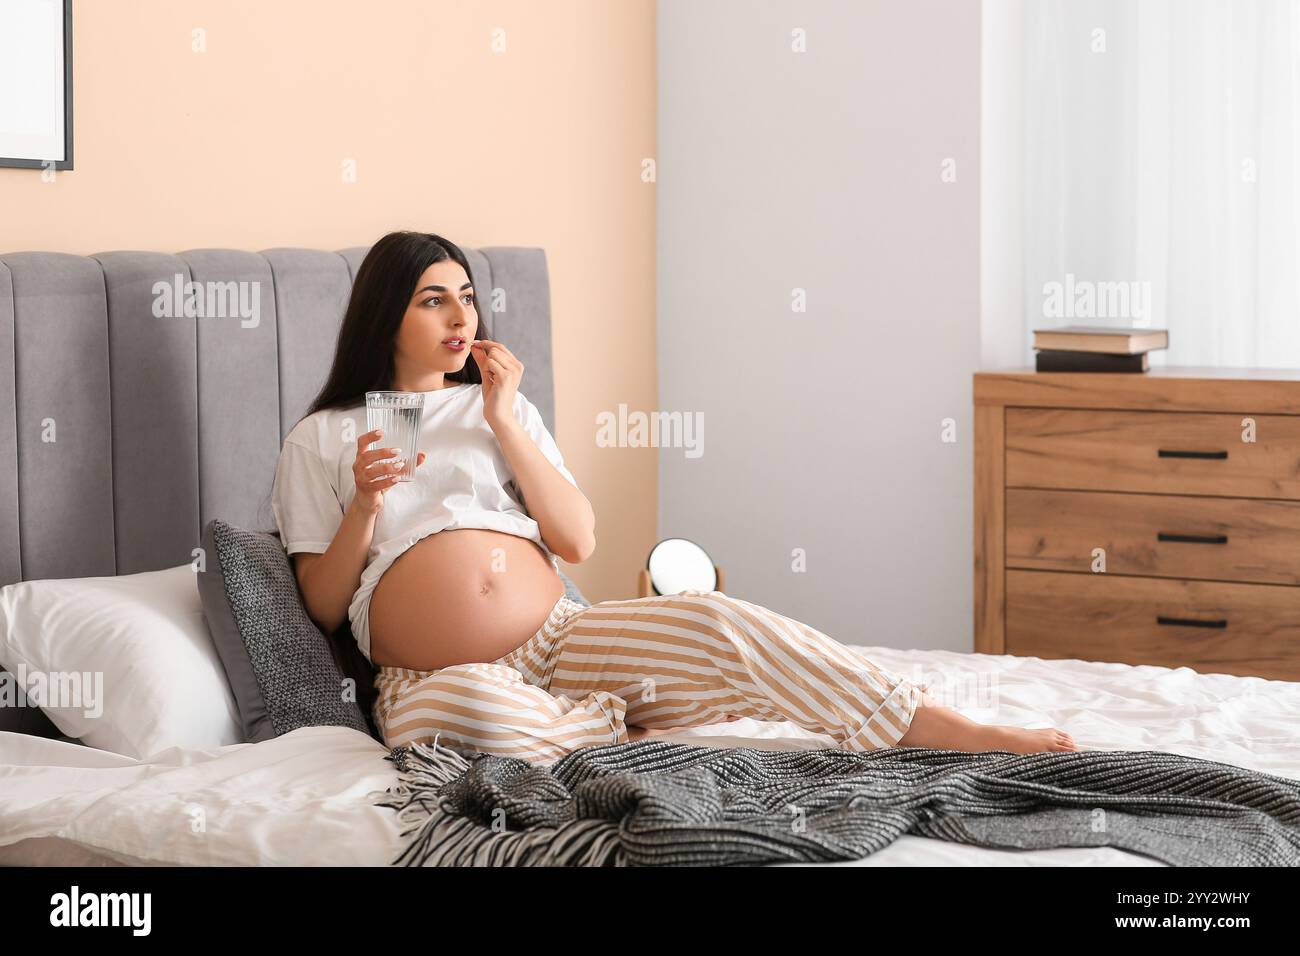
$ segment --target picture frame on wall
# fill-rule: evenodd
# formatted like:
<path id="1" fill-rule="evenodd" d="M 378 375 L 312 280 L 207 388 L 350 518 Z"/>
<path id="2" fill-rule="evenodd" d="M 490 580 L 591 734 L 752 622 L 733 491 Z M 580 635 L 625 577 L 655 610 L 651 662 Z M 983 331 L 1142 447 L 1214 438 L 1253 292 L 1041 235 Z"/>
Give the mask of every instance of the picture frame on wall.
<path id="1" fill-rule="evenodd" d="M 0 88 L 7 92 L 0 100 L 0 167 L 73 170 L 72 73 L 72 0 L 3 0 L 0 4 Z"/>

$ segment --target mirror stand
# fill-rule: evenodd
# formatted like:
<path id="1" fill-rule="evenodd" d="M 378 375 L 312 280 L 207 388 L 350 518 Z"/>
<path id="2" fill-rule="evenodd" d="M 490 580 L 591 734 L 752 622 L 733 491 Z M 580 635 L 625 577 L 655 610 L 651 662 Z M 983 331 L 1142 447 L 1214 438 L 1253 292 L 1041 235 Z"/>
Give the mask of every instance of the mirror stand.
<path id="1" fill-rule="evenodd" d="M 648 569 L 643 568 L 638 572 L 638 597 L 656 596 Z M 722 566 L 714 565 L 717 581 L 715 590 L 725 593 L 724 578 Z"/>

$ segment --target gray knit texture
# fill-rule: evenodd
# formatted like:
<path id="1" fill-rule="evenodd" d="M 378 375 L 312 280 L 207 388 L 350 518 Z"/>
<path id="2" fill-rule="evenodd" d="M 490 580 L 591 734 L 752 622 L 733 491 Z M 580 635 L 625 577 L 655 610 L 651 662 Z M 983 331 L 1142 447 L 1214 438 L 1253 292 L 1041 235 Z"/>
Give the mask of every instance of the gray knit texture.
<path id="1" fill-rule="evenodd" d="M 370 735 L 364 714 L 357 702 L 345 699 L 343 677 L 324 634 L 315 625 L 304 608 L 291 565 L 278 539 L 268 534 L 235 528 L 223 521 L 214 520 L 212 532 L 225 594 L 254 673 L 266 713 L 276 737 L 301 727 L 329 725 L 347 726 Z"/>
<path id="2" fill-rule="evenodd" d="M 567 597 L 585 607 L 589 607 L 590 603 L 578 588 L 576 584 L 569 579 L 563 572 L 560 572 L 560 576 L 565 585 L 565 592 Z"/>
<path id="3" fill-rule="evenodd" d="M 1222 763 L 1157 751 L 1084 751 L 1019 755 L 1004 751 L 975 753 L 921 748 L 897 748 L 858 753 L 834 749 L 787 751 L 710 747 L 645 740 L 580 749 L 545 769 L 517 759 L 419 743 L 393 749 L 388 756 L 399 769 L 399 781 L 377 803 L 396 810 L 404 843 L 394 865 L 646 866 L 733 865 L 856 860 L 868 856 L 907 834 L 998 849 L 1110 847 L 1141 854 L 1178 866 L 1300 866 L 1300 782 Z"/>

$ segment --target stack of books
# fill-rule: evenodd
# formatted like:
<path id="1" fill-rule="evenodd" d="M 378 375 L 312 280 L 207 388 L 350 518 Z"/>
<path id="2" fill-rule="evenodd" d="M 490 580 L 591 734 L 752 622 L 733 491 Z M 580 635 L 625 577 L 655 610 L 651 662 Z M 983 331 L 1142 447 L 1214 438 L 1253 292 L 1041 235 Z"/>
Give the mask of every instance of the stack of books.
<path id="1" fill-rule="evenodd" d="M 1113 327 L 1067 326 L 1058 329 L 1034 330 L 1034 347 L 1037 351 L 1035 368 L 1040 372 L 1146 372 L 1149 367 L 1148 355 L 1150 351 L 1168 348 L 1168 330 Z"/>

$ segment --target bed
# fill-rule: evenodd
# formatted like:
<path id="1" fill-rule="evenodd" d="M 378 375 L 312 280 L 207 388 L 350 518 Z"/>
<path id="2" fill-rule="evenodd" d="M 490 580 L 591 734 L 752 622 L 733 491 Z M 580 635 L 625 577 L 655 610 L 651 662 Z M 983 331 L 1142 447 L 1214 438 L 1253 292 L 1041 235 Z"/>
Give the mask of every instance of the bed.
<path id="1" fill-rule="evenodd" d="M 200 250 L 174 255 L 123 251 L 88 257 L 43 253 L 0 255 L 0 508 L 0 582 L 130 574 L 186 563 L 205 523 L 215 516 L 251 527 L 271 528 L 267 498 L 280 442 L 324 378 L 351 281 L 366 250 Z M 34 707 L 0 707 L 0 865 L 390 865 L 400 853 L 403 828 L 378 799 L 397 783 L 398 772 L 381 742 L 346 726 L 308 726 L 260 743 L 173 747 L 138 758 L 91 747 L 67 737 Z M 945 703 L 980 721 L 1066 729 L 1087 750 L 1166 751 L 1300 780 L 1299 684 L 1147 666 L 867 647 L 860 652 L 904 674 L 921 674 Z M 476 286 L 507 290 L 508 310 L 488 318 L 493 336 L 508 344 L 527 366 L 524 390 L 554 429 L 548 285 L 544 252 L 536 248 L 468 249 Z M 1007 851 L 905 835 L 871 856 L 837 865 L 1163 865 L 1160 860 L 1104 846 Z M 265 291 L 257 323 L 202 318 L 163 325 L 153 311 L 155 282 L 172 276 L 200 282 L 258 282 Z M 660 739 L 704 746 L 791 750 L 827 748 L 834 742 L 790 724 L 744 720 L 685 729 Z M 61 421 L 72 436 L 73 467 L 48 461 L 31 420 Z M 149 456 L 161 444 L 173 454 Z"/>
<path id="2" fill-rule="evenodd" d="M 0 863 L 8 865 L 389 865 L 403 842 L 392 812 L 377 806 L 372 794 L 389 789 L 398 777 L 381 744 L 349 728 L 315 726 L 273 740 L 209 750 L 174 750 L 141 762 L 67 742 L 0 732 Z M 1300 741 L 1294 733 L 1294 715 L 1300 707 L 1300 684 L 1147 666 L 868 647 L 861 649 L 885 665 L 906 671 L 919 664 L 941 689 L 946 682 L 1000 682 L 998 714 L 953 701 L 968 716 L 1033 726 L 1066 726 L 1084 748 L 1126 750 L 1160 749 L 1300 779 Z M 1089 866 L 1164 866 L 1152 858 L 1104 847 L 1003 851 L 906 835 L 865 859 L 830 865 Z M 795 749 L 831 746 L 831 740 L 787 724 L 746 720 L 688 729 L 661 739 L 702 745 Z M 207 837 L 197 840 L 191 829 L 191 808 L 207 807 Z"/>

